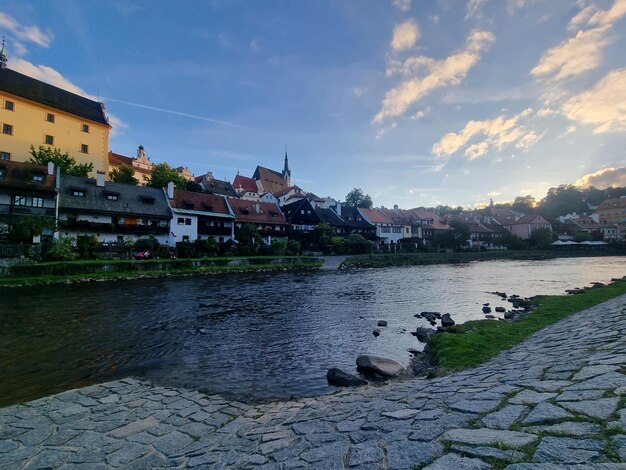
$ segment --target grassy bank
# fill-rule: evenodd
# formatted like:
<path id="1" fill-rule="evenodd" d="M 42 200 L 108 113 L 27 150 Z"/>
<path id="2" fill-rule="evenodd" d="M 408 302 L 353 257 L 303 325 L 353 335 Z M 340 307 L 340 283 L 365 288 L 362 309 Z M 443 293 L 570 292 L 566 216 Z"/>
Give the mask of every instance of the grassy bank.
<path id="1" fill-rule="evenodd" d="M 98 261 L 81 261 L 50 263 L 43 263 L 34 265 L 14 266 L 13 273 L 0 278 L 0 286 L 4 287 L 17 286 L 30 286 L 34 285 L 133 279 L 196 275 L 210 275 L 224 273 L 318 269 L 323 263 L 313 258 L 283 257 L 254 257 L 252 258 L 225 258 L 192 260 Z"/>
<path id="2" fill-rule="evenodd" d="M 565 296 L 539 296 L 532 300 L 537 306 L 531 314 L 515 322 L 507 322 L 487 320 L 472 321 L 452 327 L 450 332 L 435 334 L 429 343 L 429 350 L 440 375 L 447 373 L 477 366 L 495 356 L 501 352 L 518 344 L 534 333 L 571 315 L 626 293 L 626 281 L 619 281 L 609 285 L 588 289 L 578 294 Z"/>
<path id="3" fill-rule="evenodd" d="M 423 265 L 464 263 L 474 261 L 505 260 L 541 260 L 568 257 L 613 256 L 619 255 L 624 256 L 626 252 L 617 252 L 605 250 L 583 250 L 577 251 L 556 250 L 510 251 L 466 252 L 452 253 L 412 253 L 378 254 L 354 256 L 344 261 L 343 265 L 347 268 L 355 268 Z"/>

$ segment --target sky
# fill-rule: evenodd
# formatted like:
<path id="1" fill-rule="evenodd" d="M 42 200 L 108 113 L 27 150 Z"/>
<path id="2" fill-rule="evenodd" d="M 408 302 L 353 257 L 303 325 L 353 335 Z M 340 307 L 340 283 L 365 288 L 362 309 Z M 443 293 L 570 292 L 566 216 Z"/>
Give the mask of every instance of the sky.
<path id="1" fill-rule="evenodd" d="M 196 176 L 211 170 L 216 178 L 232 181 L 237 173 L 251 177 L 257 164 L 281 171 L 286 147 L 294 183 L 306 190 L 341 200 L 355 186 L 372 196 L 375 205 L 408 207 L 444 205 L 471 207 L 509 201 L 520 195 L 544 196 L 549 188 L 566 183 L 601 187 L 626 185 L 626 0 L 201 0 L 183 2 L 115 0 L 92 2 L 65 0 L 5 0 L 0 7 L 0 33 L 5 36 L 9 68 L 104 102 L 112 125 L 110 150 L 133 157 L 141 143 L 153 162 L 188 167 Z"/>

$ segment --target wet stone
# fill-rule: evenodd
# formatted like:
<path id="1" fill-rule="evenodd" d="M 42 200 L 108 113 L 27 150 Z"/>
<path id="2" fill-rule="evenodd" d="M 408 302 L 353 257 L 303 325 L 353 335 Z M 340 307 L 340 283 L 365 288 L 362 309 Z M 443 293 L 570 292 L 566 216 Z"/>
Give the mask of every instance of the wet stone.
<path id="1" fill-rule="evenodd" d="M 520 416 L 528 408 L 521 405 L 508 405 L 494 413 L 491 413 L 482 418 L 482 423 L 489 428 L 508 429 Z"/>
<path id="2" fill-rule="evenodd" d="M 451 409 L 463 412 L 478 413 L 485 413 L 490 411 L 498 406 L 501 400 L 462 400 L 450 405 Z"/>
<path id="3" fill-rule="evenodd" d="M 592 440 L 584 440 L 568 438 L 548 437 L 544 437 L 535 451 L 534 460 L 541 463 L 562 463 L 569 464 L 594 462 L 600 458 L 603 445 L 602 441 Z"/>
<path id="4" fill-rule="evenodd" d="M 591 400 L 575 402 L 564 402 L 560 405 L 572 411 L 580 413 L 596 418 L 606 419 L 614 412 L 617 407 L 619 400 L 616 396 L 612 398 L 608 398 L 596 400 Z"/>
<path id="5" fill-rule="evenodd" d="M 425 467 L 424 470 L 449 470 L 453 469 L 458 470 L 490 470 L 492 466 L 481 460 L 474 458 L 463 457 L 453 453 L 449 453 L 441 457 L 431 464 Z"/>
<path id="6" fill-rule="evenodd" d="M 537 437 L 531 434 L 514 431 L 483 429 L 469 429 L 457 428 L 449 431 L 444 434 L 443 439 L 449 441 L 473 445 L 480 445 L 499 444 L 514 448 L 518 448 L 532 443 L 537 440 Z"/>
<path id="7" fill-rule="evenodd" d="M 523 421 L 524 424 L 540 424 L 547 421 L 573 417 L 572 414 L 560 407 L 544 402 L 537 405 L 528 415 Z"/>
<path id="8" fill-rule="evenodd" d="M 378 445 L 376 441 L 372 441 L 359 444 L 352 447 L 350 453 L 349 466 L 354 467 L 366 464 L 372 464 L 377 462 L 381 462 L 384 458 L 383 452 Z"/>
<path id="9" fill-rule="evenodd" d="M 524 428 L 524 431 L 537 433 L 558 434 L 565 434 L 571 436 L 585 436 L 599 433 L 602 429 L 599 425 L 585 422 L 564 422 L 548 426 L 533 426 Z"/>
<path id="10" fill-rule="evenodd" d="M 509 404 L 537 404 L 555 397 L 558 395 L 555 393 L 543 393 L 537 392 L 530 390 L 523 390 L 509 400 Z"/>
<path id="11" fill-rule="evenodd" d="M 430 463 L 443 453 L 443 448 L 439 443 L 415 442 L 408 441 L 404 442 L 393 442 L 387 446 L 387 454 L 388 470 L 404 470 L 419 465 Z"/>
<path id="12" fill-rule="evenodd" d="M 505 450 L 498 449 L 491 447 L 474 447 L 462 445 L 452 445 L 452 450 L 467 456 L 471 457 L 500 460 L 505 461 L 522 461 L 524 457 L 524 453 L 512 449 Z"/>

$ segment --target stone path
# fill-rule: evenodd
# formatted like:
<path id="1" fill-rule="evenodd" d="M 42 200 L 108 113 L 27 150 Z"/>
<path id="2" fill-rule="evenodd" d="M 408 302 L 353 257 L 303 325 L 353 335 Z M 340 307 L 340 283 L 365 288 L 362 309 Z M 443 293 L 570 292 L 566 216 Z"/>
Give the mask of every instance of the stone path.
<path id="1" fill-rule="evenodd" d="M 338 270 L 341 265 L 349 256 L 319 256 L 318 259 L 322 260 L 324 264 L 320 268 L 320 270 Z"/>
<path id="2" fill-rule="evenodd" d="M 163 387 L 130 379 L 92 386 L 0 410 L 0 469 L 34 468 L 118 468 L 289 469 L 293 468 L 336 469 L 534 469 L 626 469 L 626 435 L 626 295 L 576 315 L 533 336 L 529 340 L 476 369 L 433 380 L 418 379 L 381 386 L 370 386 L 321 397 L 253 406 L 191 391 Z"/>

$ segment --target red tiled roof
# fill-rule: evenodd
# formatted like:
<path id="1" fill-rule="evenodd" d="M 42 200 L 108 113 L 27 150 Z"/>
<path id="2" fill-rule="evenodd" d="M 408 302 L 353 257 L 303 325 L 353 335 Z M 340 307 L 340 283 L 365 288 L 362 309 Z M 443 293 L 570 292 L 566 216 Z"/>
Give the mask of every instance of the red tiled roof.
<path id="1" fill-rule="evenodd" d="M 229 203 L 233 210 L 236 222 L 263 224 L 277 224 L 286 225 L 287 221 L 279 208 L 274 203 L 250 201 L 239 199 L 230 199 Z"/>
<path id="2" fill-rule="evenodd" d="M 217 213 L 222 214 L 230 214 L 225 198 L 222 196 L 208 194 L 188 191 L 184 191 L 175 189 L 174 194 L 174 199 L 169 202 L 173 208 Z"/>
<path id="3" fill-rule="evenodd" d="M 255 181 L 251 178 L 240 175 L 237 175 L 234 180 L 232 184 L 233 188 L 237 191 L 241 189 L 247 192 L 254 192 L 254 193 L 258 192 L 258 188 Z"/>
<path id="4" fill-rule="evenodd" d="M 498 222 L 503 225 L 525 225 L 533 223 L 549 224 L 549 222 L 539 214 L 531 214 L 529 215 L 525 215 L 517 218 L 513 217 L 494 217 Z"/>
<path id="5" fill-rule="evenodd" d="M 374 224 L 394 224 L 393 220 L 384 213 L 378 209 L 374 209 L 358 208 L 358 210 L 365 219 Z"/>
<path id="6" fill-rule="evenodd" d="M 615 208 L 619 208 L 626 207 L 626 197 L 621 198 L 609 199 L 608 199 L 601 203 L 596 209 L 596 211 L 599 210 L 607 210 Z"/>
<path id="7" fill-rule="evenodd" d="M 55 192 L 56 180 L 55 175 L 47 175 L 47 166 L 39 165 L 8 160 L 0 160 L 0 166 L 3 170 L 4 175 L 0 179 L 0 186 L 10 187 L 19 189 L 23 189 Z M 32 175 L 44 175 L 44 181 L 40 183 L 38 182 L 33 182 Z"/>
<path id="8" fill-rule="evenodd" d="M 278 198 L 288 193 L 293 190 L 297 192 L 302 192 L 302 189 L 295 185 L 288 187 L 281 190 L 273 194 L 277 198 Z"/>
<path id="9" fill-rule="evenodd" d="M 288 187 L 286 182 L 280 173 L 270 169 L 259 166 L 258 165 L 253 176 L 256 180 L 261 181 L 264 191 L 270 192 L 274 194 Z"/>

